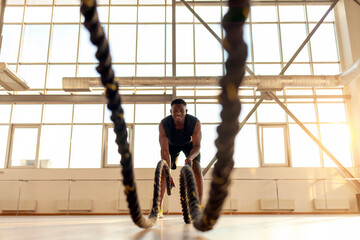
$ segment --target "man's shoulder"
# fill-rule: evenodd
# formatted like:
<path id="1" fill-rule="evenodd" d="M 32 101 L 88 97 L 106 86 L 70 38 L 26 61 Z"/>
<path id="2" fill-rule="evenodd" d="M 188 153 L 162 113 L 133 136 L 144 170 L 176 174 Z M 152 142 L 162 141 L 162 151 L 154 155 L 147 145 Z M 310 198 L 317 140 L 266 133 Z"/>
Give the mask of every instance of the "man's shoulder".
<path id="1" fill-rule="evenodd" d="M 172 120 L 172 116 L 170 115 L 166 117 L 161 120 L 161 124 L 164 125 L 169 125 L 171 120 Z"/>
<path id="2" fill-rule="evenodd" d="M 199 121 L 198 120 L 198 118 L 192 115 L 188 114 L 186 114 L 186 117 L 193 122 Z"/>

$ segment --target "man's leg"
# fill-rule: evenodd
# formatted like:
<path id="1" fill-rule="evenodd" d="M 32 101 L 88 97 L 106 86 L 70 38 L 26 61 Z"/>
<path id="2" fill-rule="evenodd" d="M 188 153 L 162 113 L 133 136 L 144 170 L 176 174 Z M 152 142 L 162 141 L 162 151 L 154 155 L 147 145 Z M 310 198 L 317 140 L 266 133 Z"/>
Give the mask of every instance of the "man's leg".
<path id="1" fill-rule="evenodd" d="M 200 164 L 200 152 L 199 154 L 192 162 L 192 168 L 194 175 L 198 193 L 200 203 L 200 205 L 202 201 L 203 185 L 203 177 Z M 184 148 L 182 149 L 186 157 L 190 154 L 190 152 L 193 147 L 193 146 L 192 142 L 191 142 L 182 147 Z"/>

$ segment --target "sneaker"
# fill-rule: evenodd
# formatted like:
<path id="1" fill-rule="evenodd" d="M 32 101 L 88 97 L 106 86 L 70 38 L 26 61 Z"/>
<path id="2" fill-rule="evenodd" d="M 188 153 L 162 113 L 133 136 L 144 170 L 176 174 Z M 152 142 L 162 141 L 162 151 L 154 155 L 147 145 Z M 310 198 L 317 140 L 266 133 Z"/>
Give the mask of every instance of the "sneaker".
<path id="1" fill-rule="evenodd" d="M 164 218 L 163 213 L 163 209 L 161 208 L 159 208 L 159 211 L 157 217 L 159 219 L 163 219 Z"/>

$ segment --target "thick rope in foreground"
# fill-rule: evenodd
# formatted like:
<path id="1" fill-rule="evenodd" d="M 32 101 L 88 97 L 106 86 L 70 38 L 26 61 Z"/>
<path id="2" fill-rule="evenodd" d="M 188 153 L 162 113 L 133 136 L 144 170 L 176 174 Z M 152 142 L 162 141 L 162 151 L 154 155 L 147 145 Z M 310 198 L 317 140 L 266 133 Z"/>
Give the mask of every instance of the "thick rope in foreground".
<path id="1" fill-rule="evenodd" d="M 185 166 L 181 169 L 180 182 L 180 199 L 183 211 L 184 220 L 187 224 L 192 220 L 195 228 L 201 231 L 207 231 L 213 228 L 219 216 L 223 204 L 228 193 L 228 187 L 230 183 L 230 176 L 234 163 L 233 159 L 234 147 L 234 141 L 239 129 L 238 117 L 240 113 L 241 107 L 240 101 L 238 95 L 238 89 L 242 81 L 245 71 L 245 66 L 247 54 L 247 46 L 243 39 L 243 26 L 249 11 L 249 0 L 229 0 L 229 10 L 223 19 L 222 23 L 226 33 L 226 37 L 224 41 L 224 48 L 228 51 L 229 55 L 226 64 L 226 75 L 220 80 L 220 84 L 222 91 L 219 96 L 219 101 L 223 108 L 221 114 L 222 122 L 217 129 L 218 137 L 215 143 L 218 150 L 216 155 L 218 160 L 214 166 L 209 199 L 202 213 L 199 201 L 197 191 L 193 174 L 190 166 Z M 189 210 L 191 215 L 191 220 L 189 216 Z"/>
<path id="2" fill-rule="evenodd" d="M 133 222 L 141 228 L 147 228 L 151 227 L 155 224 L 159 210 L 161 181 L 161 176 L 163 171 L 165 172 L 167 185 L 167 192 L 170 196 L 171 192 L 170 171 L 166 161 L 163 160 L 158 163 L 155 174 L 153 204 L 151 212 L 148 218 L 145 218 L 142 214 L 136 190 L 136 185 L 134 179 L 134 175 L 132 159 L 127 138 L 126 124 L 124 118 L 124 112 L 121 103 L 121 98 L 118 92 L 118 83 L 114 82 L 114 73 L 112 66 L 109 45 L 104 33 L 104 31 L 99 21 L 96 6 L 96 0 L 82 0 L 81 11 L 85 18 L 84 26 L 90 31 L 90 39 L 93 44 L 97 46 L 96 58 L 99 60 L 99 65 L 97 69 L 101 76 L 101 82 L 106 89 L 105 94 L 108 101 L 107 107 L 112 113 L 111 118 L 114 123 L 114 130 L 116 134 L 116 142 L 118 146 L 118 151 L 121 156 L 121 162 L 123 179 L 124 191 L 127 197 L 128 205 Z"/>

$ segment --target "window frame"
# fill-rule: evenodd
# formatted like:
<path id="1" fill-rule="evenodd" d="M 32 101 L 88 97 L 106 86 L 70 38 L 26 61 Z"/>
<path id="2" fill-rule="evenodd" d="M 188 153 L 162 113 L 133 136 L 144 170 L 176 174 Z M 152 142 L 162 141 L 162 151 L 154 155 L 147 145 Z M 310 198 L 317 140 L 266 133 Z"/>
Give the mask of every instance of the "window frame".
<path id="1" fill-rule="evenodd" d="M 108 163 L 108 139 L 108 131 L 110 128 L 114 128 L 113 124 L 111 123 L 105 123 L 103 127 L 103 139 L 102 148 L 102 168 L 119 168 L 120 166 L 120 164 L 112 164 Z M 134 124 L 126 124 L 127 131 L 128 133 L 128 137 L 129 149 L 132 156 L 134 156 L 133 152 L 134 146 L 133 148 L 134 142 Z"/>
<path id="2" fill-rule="evenodd" d="M 260 123 L 262 124 L 258 124 L 258 135 L 259 139 L 260 159 L 260 167 L 290 167 L 290 153 L 288 132 L 288 128 L 286 123 L 280 124 L 282 123 L 268 123 L 270 124 L 264 123 Z M 264 153 L 264 148 L 263 129 L 265 128 L 283 128 L 284 144 L 284 151 L 285 163 L 267 163 L 265 162 Z"/>
<path id="3" fill-rule="evenodd" d="M 9 129 L 10 131 L 9 135 L 10 137 L 10 143 L 7 154 L 7 158 L 5 160 L 6 167 L 10 169 L 35 169 L 39 168 L 39 149 L 40 143 L 41 129 L 41 125 L 39 124 L 11 124 Z M 14 137 L 15 129 L 18 128 L 36 129 L 38 130 L 37 135 L 35 154 L 34 165 L 32 166 L 13 166 L 12 163 L 12 155 L 14 144 Z"/>

